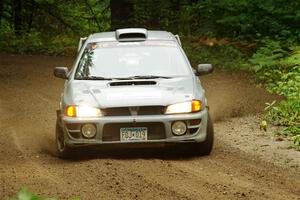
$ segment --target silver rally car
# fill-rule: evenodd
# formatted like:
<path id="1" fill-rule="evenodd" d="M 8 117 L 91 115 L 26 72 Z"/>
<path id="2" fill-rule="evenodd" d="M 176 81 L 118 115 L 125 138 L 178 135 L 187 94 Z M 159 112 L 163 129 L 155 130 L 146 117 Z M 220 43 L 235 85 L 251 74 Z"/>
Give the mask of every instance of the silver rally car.
<path id="1" fill-rule="evenodd" d="M 137 28 L 129 28 L 127 29 L 119 29 L 114 32 L 105 32 L 92 34 L 80 45 L 78 56 L 71 70 L 65 67 L 57 67 L 53 70 L 55 76 L 66 80 L 57 113 L 56 136 L 57 151 L 60 157 L 70 156 L 74 147 L 108 144 L 126 144 L 130 145 L 143 144 L 147 146 L 151 144 L 179 144 L 188 146 L 192 152 L 202 156 L 210 154 L 213 144 L 213 126 L 209 114 L 204 90 L 198 76 L 210 73 L 214 70 L 211 64 L 199 64 L 196 69 L 192 68 L 183 50 L 178 36 L 166 31 L 153 31 Z"/>

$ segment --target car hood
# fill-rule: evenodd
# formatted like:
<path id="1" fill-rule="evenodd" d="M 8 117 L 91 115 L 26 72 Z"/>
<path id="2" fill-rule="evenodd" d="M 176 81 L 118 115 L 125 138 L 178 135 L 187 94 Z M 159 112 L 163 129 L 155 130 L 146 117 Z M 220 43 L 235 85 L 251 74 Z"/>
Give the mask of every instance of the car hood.
<path id="1" fill-rule="evenodd" d="M 176 77 L 178 78 L 166 79 L 143 80 L 109 81 L 74 80 L 69 82 L 65 92 L 65 101 L 70 105 L 85 105 L 98 107 L 102 108 L 119 107 L 142 106 L 150 106 L 159 105 L 164 106 L 180 102 L 188 101 L 196 98 L 193 92 L 194 88 L 194 84 L 193 77 Z M 125 85 L 134 82 L 144 81 L 142 85 Z M 122 86 L 111 86 L 115 82 L 122 83 Z M 149 85 L 149 83 L 153 81 L 157 83 L 154 85 Z"/>

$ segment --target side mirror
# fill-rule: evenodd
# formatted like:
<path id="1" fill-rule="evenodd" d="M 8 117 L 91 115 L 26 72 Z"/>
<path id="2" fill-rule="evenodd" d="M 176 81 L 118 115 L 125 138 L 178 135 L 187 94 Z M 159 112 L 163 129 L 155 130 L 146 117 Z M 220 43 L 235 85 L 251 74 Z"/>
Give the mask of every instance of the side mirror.
<path id="1" fill-rule="evenodd" d="M 68 74 L 69 72 L 67 67 L 55 67 L 54 70 L 54 76 L 60 78 L 64 79 L 68 79 Z"/>
<path id="2" fill-rule="evenodd" d="M 207 74 L 212 73 L 214 69 L 212 64 L 199 64 L 197 67 L 196 71 L 196 75 L 199 76 Z"/>

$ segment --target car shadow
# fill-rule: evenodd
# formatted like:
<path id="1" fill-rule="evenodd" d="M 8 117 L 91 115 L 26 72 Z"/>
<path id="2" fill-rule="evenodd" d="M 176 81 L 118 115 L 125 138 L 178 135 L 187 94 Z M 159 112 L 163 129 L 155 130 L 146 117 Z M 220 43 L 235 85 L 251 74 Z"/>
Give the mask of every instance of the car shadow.
<path id="1" fill-rule="evenodd" d="M 150 159 L 175 160 L 189 160 L 199 156 L 195 155 L 187 146 L 176 146 L 164 147 L 148 148 L 150 147 L 144 148 L 131 148 L 119 146 L 113 146 L 108 147 L 88 147 L 74 149 L 74 151 L 70 157 L 66 160 L 75 162 L 80 161 L 98 159 L 115 159 L 119 160 Z"/>

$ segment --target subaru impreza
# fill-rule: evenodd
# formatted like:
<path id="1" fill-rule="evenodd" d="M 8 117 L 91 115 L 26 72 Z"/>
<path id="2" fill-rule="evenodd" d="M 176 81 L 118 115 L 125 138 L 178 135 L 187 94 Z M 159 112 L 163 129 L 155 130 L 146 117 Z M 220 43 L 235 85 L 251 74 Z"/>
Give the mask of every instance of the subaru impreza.
<path id="1" fill-rule="evenodd" d="M 95 33 L 81 40 L 78 55 L 72 68 L 58 67 L 54 68 L 54 75 L 66 80 L 57 112 L 56 133 L 57 152 L 60 157 L 66 157 L 72 155 L 72 149 L 85 146 L 111 144 L 125 144 L 129 146 L 139 145 L 146 146 L 153 144 L 164 144 L 186 145 L 190 151 L 199 155 L 209 155 L 213 146 L 213 125 L 210 117 L 205 93 L 198 76 L 210 73 L 214 70 L 211 64 L 200 64 L 193 68 L 183 50 L 178 36 L 166 31 L 154 31 L 138 28 L 129 28 L 127 29 L 119 29 L 113 32 Z"/>

